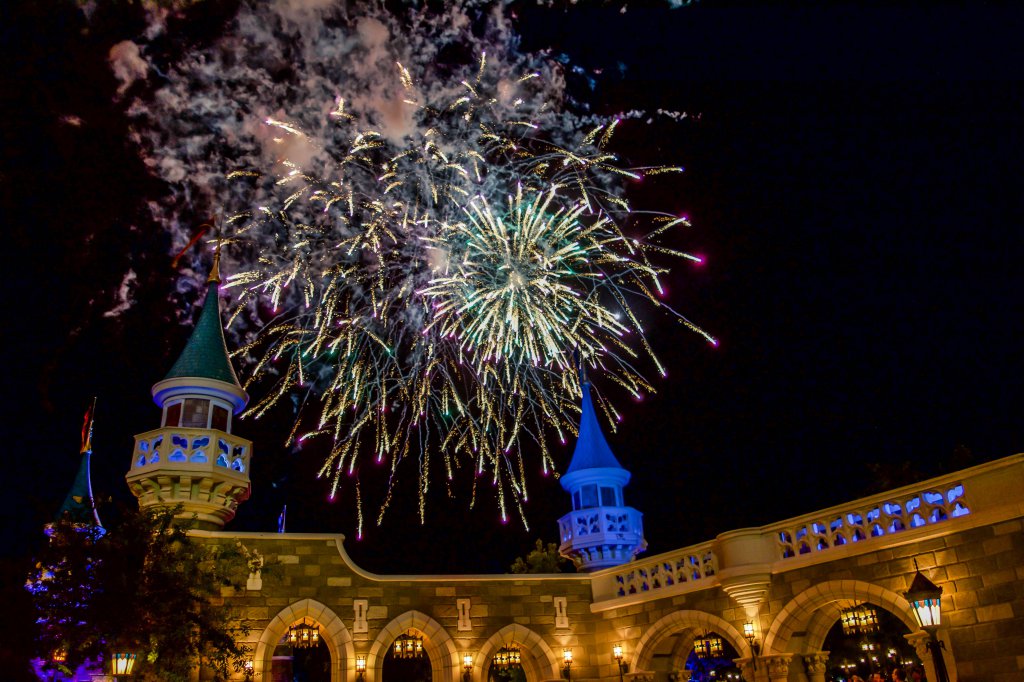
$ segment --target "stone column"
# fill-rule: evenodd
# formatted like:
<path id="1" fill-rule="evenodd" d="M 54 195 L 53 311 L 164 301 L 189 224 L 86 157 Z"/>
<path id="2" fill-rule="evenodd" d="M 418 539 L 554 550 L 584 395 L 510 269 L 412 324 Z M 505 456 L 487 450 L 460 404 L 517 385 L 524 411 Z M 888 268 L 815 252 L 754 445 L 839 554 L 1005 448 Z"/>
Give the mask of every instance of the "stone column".
<path id="1" fill-rule="evenodd" d="M 756 678 L 756 673 L 755 662 L 753 658 L 738 658 L 732 660 L 740 670 L 744 681 L 747 682 L 755 682 Z"/>
<path id="2" fill-rule="evenodd" d="M 789 673 L 789 667 L 794 654 L 778 654 L 761 657 L 767 663 L 768 675 L 770 682 L 787 682 Z"/>
<path id="3" fill-rule="evenodd" d="M 825 682 L 825 676 L 829 654 L 827 650 L 814 653 L 806 654 L 802 657 L 809 680 L 809 682 Z"/>
<path id="4" fill-rule="evenodd" d="M 930 635 L 923 631 L 918 631 L 903 636 L 913 646 L 924 667 L 927 680 L 937 680 L 933 656 L 928 646 Z M 950 681 L 957 682 L 958 674 L 955 664 L 948 649 L 943 649 L 942 653 Z M 939 639 L 943 641 L 943 632 L 939 631 Z"/>

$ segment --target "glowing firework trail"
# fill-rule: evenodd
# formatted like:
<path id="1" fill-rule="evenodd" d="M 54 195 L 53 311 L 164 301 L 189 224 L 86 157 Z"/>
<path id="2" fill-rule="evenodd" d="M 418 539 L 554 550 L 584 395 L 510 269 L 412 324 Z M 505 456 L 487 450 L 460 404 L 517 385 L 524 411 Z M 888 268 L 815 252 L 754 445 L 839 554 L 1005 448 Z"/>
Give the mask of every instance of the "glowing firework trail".
<path id="1" fill-rule="evenodd" d="M 661 371 L 633 307 L 644 300 L 675 315 L 660 299 L 665 257 L 697 258 L 654 243 L 686 219 L 630 209 L 624 183 L 680 168 L 623 169 L 609 149 L 619 121 L 565 112 L 561 65 L 543 55 L 522 54 L 499 3 L 471 2 L 393 9 L 367 3 L 356 17 L 345 4 L 315 3 L 243 3 L 222 37 L 161 63 L 163 24 L 152 25 L 141 45 L 118 51 L 125 74 L 166 74 L 132 101 L 133 137 L 146 163 L 167 182 L 169 200 L 151 204 L 155 216 L 183 246 L 193 235 L 176 218 L 183 205 L 205 215 L 218 208 L 233 214 L 218 232 L 235 307 L 228 326 L 236 333 L 256 400 L 249 413 L 257 417 L 299 389 L 321 400 L 305 406 L 288 440 L 327 439 L 331 446 L 320 473 L 356 497 L 362 532 L 362 462 L 375 461 L 391 469 L 380 513 L 388 508 L 403 460 L 417 459 L 421 515 L 431 481 L 473 468 L 474 496 L 485 480 L 493 483 L 503 519 L 526 498 L 526 465 L 533 452 L 545 472 L 554 467 L 547 442 L 574 432 L 580 398 L 575 356 L 604 390 L 597 401 L 611 421 L 618 417 L 607 396 L 613 382 L 633 396 L 652 390 L 642 373 L 649 364 Z M 445 56 L 450 46 L 480 57 L 468 65 Z M 195 288 L 193 280 L 186 270 L 180 288 Z M 714 340 L 678 314 L 681 323 Z"/>
<path id="2" fill-rule="evenodd" d="M 249 234 L 278 233 L 281 249 L 260 251 L 256 268 L 236 274 L 228 286 L 244 286 L 243 305 L 256 296 L 268 296 L 275 308 L 286 298 L 297 304 L 287 321 L 273 325 L 242 353 L 263 353 L 252 374 L 254 381 L 280 371 L 279 384 L 249 411 L 258 417 L 292 389 L 320 378 L 326 386 L 316 423 L 303 437 L 328 436 L 334 444 L 320 474 L 332 478 L 332 496 L 345 474 L 357 475 L 361 456 L 390 461 L 392 472 L 411 453 L 420 457 L 420 515 L 430 483 L 430 460 L 439 455 L 449 479 L 463 460 L 491 476 L 505 518 L 509 492 L 516 504 L 526 497 L 524 450 L 536 448 L 545 471 L 554 465 L 547 448 L 547 434 L 574 430 L 579 394 L 574 355 L 634 395 L 653 390 L 635 367 L 641 351 L 658 365 L 629 302 L 640 297 L 658 304 L 659 278 L 665 271 L 649 262 L 650 251 L 694 258 L 624 234 L 619 226 L 632 218 L 617 178 L 639 178 L 642 174 L 614 166 L 615 157 L 604 151 L 616 123 L 596 127 L 573 149 L 536 136 L 537 125 L 504 115 L 485 92 L 483 58 L 476 76 L 450 104 L 440 106 L 406 97 L 422 118 L 421 133 L 399 148 L 375 130 L 352 129 L 333 169 L 320 179 L 289 163 L 275 182 L 284 197 L 279 208 L 243 212 L 231 218 L 232 240 L 244 242 Z M 686 220 L 655 214 L 651 234 L 656 236 Z M 270 118 L 265 123 L 296 137 L 304 134 L 298 125 Z M 411 93 L 416 88 L 407 70 L 399 64 L 402 86 Z M 331 115 L 342 125 L 354 125 L 338 105 Z M 287 359 L 287 369 L 278 370 L 275 361 Z"/>

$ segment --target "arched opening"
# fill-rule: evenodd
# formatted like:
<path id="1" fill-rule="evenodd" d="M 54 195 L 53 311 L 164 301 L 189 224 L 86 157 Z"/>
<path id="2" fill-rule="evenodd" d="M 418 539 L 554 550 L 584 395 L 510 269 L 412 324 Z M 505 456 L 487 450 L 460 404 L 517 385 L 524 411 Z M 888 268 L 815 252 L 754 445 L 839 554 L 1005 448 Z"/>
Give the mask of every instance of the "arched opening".
<path id="1" fill-rule="evenodd" d="M 855 674 L 868 681 L 874 673 L 881 674 L 884 680 L 890 680 L 893 668 L 903 668 L 908 674 L 913 667 L 922 665 L 915 650 L 905 637 L 911 632 L 900 619 L 884 608 L 869 602 L 856 603 L 843 600 L 822 611 L 826 618 L 836 615 L 835 610 L 840 612 L 825 637 L 822 649 L 830 652 L 827 671 L 833 680 L 849 680 Z"/>
<path id="2" fill-rule="evenodd" d="M 742 678 L 740 669 L 735 665 L 734 660 L 740 657 L 736 649 L 724 638 L 718 633 L 713 630 L 707 630 L 693 638 L 684 664 L 683 669 L 690 672 L 690 682 L 739 682 Z"/>
<path id="3" fill-rule="evenodd" d="M 667 682 L 685 679 L 688 672 L 694 680 L 722 680 L 739 680 L 739 670 L 735 668 L 732 659 L 750 657 L 748 644 L 733 625 L 719 617 L 702 611 L 678 611 L 665 616 L 651 626 L 637 644 L 635 671 L 652 673 L 654 682 Z M 707 658 L 701 659 L 694 651 L 701 646 L 701 640 L 718 640 L 717 644 L 709 646 Z"/>
<path id="4" fill-rule="evenodd" d="M 272 682 L 331 682 L 332 677 L 331 654 L 328 647 L 320 635 L 321 625 L 313 618 L 303 617 L 290 624 L 287 630 L 274 647 L 270 678 Z"/>
<path id="5" fill-rule="evenodd" d="M 765 636 L 764 649 L 766 653 L 789 653 L 799 655 L 809 660 L 831 650 L 826 647 L 826 641 L 834 627 L 841 627 L 840 619 L 844 610 L 862 604 L 868 604 L 880 614 L 883 610 L 893 617 L 886 628 L 904 639 L 919 643 L 924 634 L 917 624 L 909 603 L 898 593 L 874 584 L 856 580 L 835 580 L 819 583 L 795 596 L 776 616 Z M 851 655 L 841 659 L 838 652 L 828 654 L 822 675 L 840 665 L 856 665 L 842 675 L 844 680 L 850 679 L 854 673 L 863 678 L 855 666 L 881 668 L 881 676 L 905 658 L 912 667 L 922 654 L 920 650 L 906 649 L 902 646 L 890 646 L 883 651 L 879 645 L 874 649 L 862 649 L 863 653 L 850 662 Z M 955 670 L 956 666 L 953 652 L 946 637 L 945 661 L 948 669 Z M 930 656 L 922 662 L 927 679 L 936 679 Z M 796 680 L 794 669 L 791 665 L 791 679 Z M 896 649 L 890 661 L 889 648 Z M 872 661 L 872 655 L 879 660 Z"/>
<path id="6" fill-rule="evenodd" d="M 414 678 L 404 677 L 406 665 L 401 665 L 402 673 L 389 662 L 385 670 L 385 663 L 389 656 L 394 660 L 394 645 L 401 637 L 411 635 L 422 638 L 421 646 L 423 653 L 422 660 L 429 670 L 429 677 L 422 677 L 433 682 L 446 682 L 454 678 L 456 670 L 461 670 L 462 662 L 459 651 L 451 637 L 439 623 L 429 616 L 419 611 L 409 611 L 398 616 L 381 629 L 370 648 L 367 657 L 367 679 L 376 682 L 405 682 Z M 408 664 L 409 674 L 415 674 L 419 664 Z"/>
<path id="7" fill-rule="evenodd" d="M 392 641 L 382 662 L 382 682 L 433 682 L 431 662 L 425 646 L 425 634 L 420 630 L 411 628 Z"/>
<path id="8" fill-rule="evenodd" d="M 342 682 L 347 678 L 343 673 L 346 661 L 355 661 L 351 636 L 344 624 L 330 608 L 313 599 L 303 599 L 284 608 L 272 619 L 255 644 L 253 678 L 271 682 L 294 682 L 295 647 L 280 648 L 288 637 L 290 628 L 301 623 L 319 629 L 316 646 L 305 647 L 316 651 L 303 652 L 299 658 L 303 670 L 318 677 L 310 677 L 310 682 L 317 678 L 334 682 Z M 326 656 L 328 672 L 325 676 L 317 664 L 322 664 Z"/>
<path id="9" fill-rule="evenodd" d="M 556 659 L 555 655 L 544 639 L 530 629 L 518 624 L 509 624 L 494 633 L 484 642 L 476 656 L 473 669 L 480 672 L 474 674 L 473 678 L 490 682 L 495 678 L 504 682 L 513 676 L 516 681 L 535 682 L 547 679 L 557 679 L 561 675 L 560 658 Z M 515 646 L 519 652 L 517 664 L 505 666 L 507 673 L 506 677 L 501 677 L 502 666 L 495 666 L 495 661 L 499 659 L 503 648 L 507 649 Z M 492 672 L 497 674 L 492 678 Z"/>

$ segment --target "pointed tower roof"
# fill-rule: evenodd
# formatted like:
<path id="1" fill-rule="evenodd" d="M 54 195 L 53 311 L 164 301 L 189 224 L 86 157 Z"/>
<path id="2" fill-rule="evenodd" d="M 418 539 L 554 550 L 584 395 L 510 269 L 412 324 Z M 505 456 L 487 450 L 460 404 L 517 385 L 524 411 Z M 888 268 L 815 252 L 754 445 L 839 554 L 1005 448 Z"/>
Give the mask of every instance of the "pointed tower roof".
<path id="1" fill-rule="evenodd" d="M 189 339 L 181 354 L 164 379 L 170 379 L 186 377 L 212 379 L 241 387 L 230 361 L 221 321 L 218 291 L 220 281 L 219 250 L 215 253 L 214 262 L 208 281 L 208 288 L 201 314 Z"/>
<path id="2" fill-rule="evenodd" d="M 91 451 L 84 451 L 82 456 L 76 477 L 55 518 L 55 522 L 66 518 L 76 525 L 102 527 L 95 504 L 92 492 L 90 470 Z"/>
<path id="3" fill-rule="evenodd" d="M 81 457 L 79 467 L 71 488 L 66 496 L 55 517 L 54 523 L 66 519 L 76 526 L 97 528 L 102 535 L 103 529 L 94 500 L 91 483 L 90 465 L 92 450 L 91 444 L 96 400 L 95 397 L 85 416 L 82 431 Z M 48 524 L 46 530 L 49 535 L 52 531 L 53 524 Z"/>
<path id="4" fill-rule="evenodd" d="M 220 281 L 218 248 L 208 281 L 209 286 L 201 312 L 194 329 L 182 352 L 164 379 L 153 386 L 153 398 L 162 408 L 166 401 L 174 397 L 196 393 L 219 396 L 233 403 L 235 413 L 240 412 L 248 402 L 248 396 L 241 386 L 230 360 L 221 320 L 218 287 Z"/>
<path id="5" fill-rule="evenodd" d="M 573 455 L 567 470 L 567 474 L 586 469 L 623 469 L 614 455 L 604 436 L 596 416 L 590 392 L 590 383 L 585 380 L 582 386 L 582 399 L 579 429 L 579 435 Z"/>

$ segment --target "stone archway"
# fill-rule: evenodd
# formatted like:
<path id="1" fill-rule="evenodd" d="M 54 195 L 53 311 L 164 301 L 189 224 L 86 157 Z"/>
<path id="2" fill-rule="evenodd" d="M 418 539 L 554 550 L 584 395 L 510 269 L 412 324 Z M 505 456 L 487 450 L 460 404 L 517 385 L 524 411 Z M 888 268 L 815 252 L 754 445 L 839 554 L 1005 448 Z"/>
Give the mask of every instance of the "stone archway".
<path id="1" fill-rule="evenodd" d="M 866 602 L 885 609 L 898 618 L 909 630 L 908 640 L 919 642 L 924 634 L 918 625 L 910 605 L 902 595 L 877 585 L 857 580 L 834 580 L 820 583 L 798 594 L 779 612 L 765 636 L 764 654 L 798 654 L 804 656 L 813 656 L 819 653 L 829 631 L 837 619 L 842 608 L 860 602 Z M 944 658 L 952 680 L 956 680 L 956 666 L 954 653 L 948 644 L 949 639 L 940 633 L 947 643 L 944 653 Z M 936 678 L 931 658 L 918 649 L 930 680 Z M 803 633 L 800 638 L 795 633 Z"/>
<path id="2" fill-rule="evenodd" d="M 667 637 L 683 630 L 712 630 L 728 641 L 741 657 L 748 657 L 752 655 L 749 645 L 742 635 L 732 624 L 713 614 L 702 611 L 690 610 L 683 610 L 668 614 L 651 625 L 637 643 L 633 662 L 630 667 L 631 671 L 639 672 L 651 669 L 653 657 L 658 644 Z"/>
<path id="3" fill-rule="evenodd" d="M 436 621 L 426 614 L 414 610 L 401 614 L 388 623 L 380 632 L 372 644 L 367 656 L 367 669 L 366 682 L 374 682 L 382 679 L 383 663 L 392 643 L 397 637 L 410 630 L 417 630 L 425 636 L 424 649 L 430 661 L 432 682 L 461 682 L 461 661 L 457 647 L 447 631 Z"/>
<path id="4" fill-rule="evenodd" d="M 354 652 L 351 635 L 341 620 L 332 610 L 320 602 L 310 599 L 304 599 L 283 608 L 270 622 L 264 630 L 256 645 L 253 663 L 255 673 L 268 680 L 271 672 L 274 652 L 277 645 L 287 632 L 289 626 L 304 618 L 312 619 L 319 625 L 321 638 L 327 647 L 331 657 L 331 682 L 345 682 L 345 662 L 354 660 Z"/>
<path id="5" fill-rule="evenodd" d="M 522 657 L 521 663 L 528 682 L 536 682 L 547 679 L 555 679 L 560 677 L 559 660 L 545 641 L 533 631 L 519 624 L 509 624 L 492 634 L 481 646 L 475 657 L 472 680 L 487 680 L 488 671 L 493 657 L 499 648 L 508 643 L 513 641 L 521 645 Z"/>
<path id="6" fill-rule="evenodd" d="M 797 654 L 812 653 L 819 651 L 831 626 L 839 616 L 840 605 L 858 602 L 869 602 L 886 609 L 904 623 L 912 634 L 919 629 L 909 603 L 900 595 L 883 587 L 862 581 L 852 580 L 836 580 L 820 583 L 802 592 L 792 599 L 773 620 L 764 640 L 764 653 L 769 654 L 793 653 Z M 793 635 L 798 632 L 806 633 L 801 642 L 793 642 Z"/>

